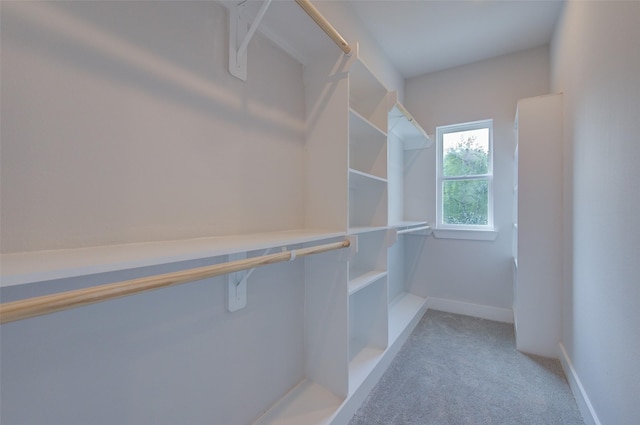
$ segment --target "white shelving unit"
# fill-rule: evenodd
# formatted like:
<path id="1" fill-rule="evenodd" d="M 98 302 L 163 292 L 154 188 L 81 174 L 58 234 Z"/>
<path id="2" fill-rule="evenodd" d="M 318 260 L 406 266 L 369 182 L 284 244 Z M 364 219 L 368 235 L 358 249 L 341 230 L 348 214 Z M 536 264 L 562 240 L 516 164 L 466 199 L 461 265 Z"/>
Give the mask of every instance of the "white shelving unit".
<path id="1" fill-rule="evenodd" d="M 259 369 L 279 378 L 277 389 L 270 379 L 261 380 L 257 394 L 246 401 L 267 411 L 254 419 L 254 424 L 329 425 L 346 424 L 391 361 L 424 312 L 425 300 L 407 289 L 404 238 L 427 234 L 430 230 L 425 214 L 418 204 L 426 202 L 415 188 L 423 184 L 412 172 L 414 156 L 428 145 L 428 138 L 402 106 L 360 58 L 356 49 L 353 55 L 317 58 L 315 64 L 306 64 L 304 74 L 306 135 L 304 154 L 298 145 L 290 153 L 306 156 L 299 166 L 304 172 L 304 201 L 291 227 L 278 232 L 199 238 L 1 255 L 1 286 L 9 292 L 56 291 L 61 284 L 97 285 L 100 279 L 124 280 L 127 275 L 160 273 L 164 269 L 188 267 L 183 262 L 201 263 L 226 262 L 224 257 L 238 254 L 259 255 L 263 250 L 297 246 L 308 246 L 350 238 L 354 247 L 311 256 L 265 270 L 264 281 L 288 284 L 275 289 L 255 282 L 268 297 L 254 300 L 270 309 L 245 309 L 243 314 L 224 310 L 224 288 L 216 285 L 213 303 L 196 290 L 183 299 L 202 300 L 201 310 L 211 314 L 206 326 L 199 316 L 185 318 L 182 313 L 194 307 L 186 301 L 178 300 L 175 317 L 148 333 L 146 327 L 130 327 L 125 315 L 119 327 L 107 329 L 133 351 L 123 350 L 126 367 L 143 355 L 155 357 L 146 369 L 157 370 L 153 365 L 176 365 L 180 354 L 170 350 L 157 350 L 156 340 L 149 340 L 144 350 L 132 342 L 140 335 L 157 337 L 162 345 L 192 353 L 190 348 L 172 342 L 193 324 L 210 329 L 218 327 L 225 329 L 207 334 L 208 350 L 201 353 L 207 371 L 230 370 L 230 378 L 214 390 L 232 396 L 247 394 L 245 382 L 258 380 L 250 372 Z M 141 318 L 151 300 L 132 299 L 127 311 L 130 317 Z M 152 294 L 162 301 L 156 312 L 160 319 L 176 298 L 169 292 Z M 102 325 L 125 309 L 103 309 Z M 76 317 L 93 319 L 93 306 L 88 306 Z M 254 351 L 259 346 L 282 348 L 268 354 Z M 232 227 L 220 226 L 220 232 L 242 227 L 243 222 L 234 222 Z M 141 374 L 138 380 L 153 385 L 152 375 Z M 194 331 L 186 342 L 201 342 Z M 75 316 L 71 313 L 56 322 L 62 324 Z M 274 338 L 265 328 L 280 330 Z M 111 350 L 99 350 L 110 361 Z M 225 387 L 229 381 L 238 387 L 230 391 Z M 299 121 L 294 119 L 293 132 L 297 134 Z M 259 340 L 247 350 L 247 340 Z M 192 372 L 202 368 L 202 364 L 193 364 Z M 282 202 L 281 211 L 289 208 L 288 202 Z M 73 375 L 64 380 L 73 386 Z M 143 317 L 155 325 L 155 317 Z M 126 327 L 134 332 L 119 334 Z M 213 285 L 226 281 L 220 276 Z M 242 370 L 242 381 L 234 372 Z M 230 194 L 236 186 L 226 185 Z M 209 291 L 208 281 L 200 286 Z M 279 327 L 284 323 L 296 326 Z"/>
<path id="2" fill-rule="evenodd" d="M 348 136 L 349 144 L 349 232 L 358 234 L 357 252 L 349 262 L 349 396 L 355 394 L 381 360 L 388 343 L 387 284 L 387 220 L 388 207 L 387 168 L 387 113 L 388 91 L 361 60 L 355 60 L 349 71 L 349 97 L 350 115 Z"/>
<path id="3" fill-rule="evenodd" d="M 516 333 L 516 346 L 521 351 L 549 357 L 557 357 L 557 344 L 560 338 L 561 320 L 560 307 L 562 272 L 561 190 L 562 174 L 562 95 L 557 94 L 519 100 L 516 115 L 516 147 L 514 151 L 515 169 L 514 180 L 513 233 L 514 283 L 514 303 L 513 307 Z"/>
<path id="4" fill-rule="evenodd" d="M 349 390 L 350 394 L 357 390 L 381 358 L 387 346 L 387 248 L 387 229 L 363 233 L 358 236 L 357 253 L 349 260 Z"/>
<path id="5" fill-rule="evenodd" d="M 6 255 L 2 256 L 2 286 L 9 286 L 99 274 L 297 245 L 306 246 L 348 237 L 354 242 L 352 248 L 304 257 L 304 294 L 303 377 L 285 394 L 274 394 L 281 398 L 256 420 L 255 424 L 345 425 L 388 365 L 425 310 L 425 299 L 407 290 L 405 280 L 404 238 L 428 234 L 430 230 L 425 213 L 410 200 L 421 195 L 410 190 L 418 184 L 410 171 L 412 153 L 429 146 L 426 134 L 358 56 L 357 52 L 350 58 L 318 59 L 318 63 L 305 71 L 307 117 L 305 214 L 303 228 L 260 234 L 217 237 Z"/>
<path id="6" fill-rule="evenodd" d="M 349 103 L 348 149 L 349 163 L 349 228 L 373 228 L 387 225 L 388 204 L 387 199 L 387 113 L 388 91 L 361 60 L 355 60 L 348 73 Z"/>
<path id="7" fill-rule="evenodd" d="M 388 115 L 389 124 L 388 145 L 389 226 L 395 229 L 398 241 L 390 247 L 388 252 L 389 312 L 389 343 L 394 343 L 415 318 L 421 316 L 425 309 L 425 298 L 412 293 L 408 290 L 407 279 L 405 274 L 407 257 L 405 253 L 405 238 L 415 235 L 429 235 L 432 231 L 426 218 L 427 214 L 426 207 L 429 202 L 418 190 L 423 181 L 413 170 L 417 165 L 414 158 L 432 145 L 428 135 L 398 100 L 396 93 L 391 93 L 391 106 Z"/>
<path id="8" fill-rule="evenodd" d="M 433 144 L 431 139 L 426 132 L 406 110 L 397 99 L 397 93 L 393 92 L 390 96 L 392 106 L 389 111 L 388 158 L 389 209 L 388 214 L 390 226 L 397 227 L 399 231 L 428 226 L 426 206 L 430 203 L 423 191 L 416 190 L 424 181 L 419 174 L 415 173 L 415 168 L 419 168 L 422 164 L 416 161 L 416 157 Z"/>
<path id="9" fill-rule="evenodd" d="M 408 235 L 427 235 L 430 231 L 425 212 L 410 199 L 417 195 L 409 191 L 420 184 L 410 171 L 412 154 L 430 145 L 426 134 L 397 101 L 396 93 L 390 93 L 359 57 L 357 52 L 348 61 L 343 58 L 322 59 L 306 69 L 307 110 L 313 111 L 308 119 L 312 124 L 307 134 L 308 192 L 314 194 L 307 202 L 307 226 L 345 231 L 355 241 L 350 257 L 337 268 L 308 257 L 306 265 L 306 343 L 308 369 L 306 378 L 260 419 L 255 424 L 346 424 L 382 373 L 425 310 L 425 299 L 407 291 L 404 279 L 404 238 Z M 326 390 L 335 397 L 327 397 Z"/>

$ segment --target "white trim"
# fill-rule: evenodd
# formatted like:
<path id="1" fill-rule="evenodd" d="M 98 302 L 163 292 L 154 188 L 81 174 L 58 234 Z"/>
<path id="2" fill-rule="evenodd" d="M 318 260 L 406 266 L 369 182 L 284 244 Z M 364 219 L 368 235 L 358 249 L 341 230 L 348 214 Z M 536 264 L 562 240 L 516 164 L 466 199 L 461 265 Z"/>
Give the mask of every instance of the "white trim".
<path id="1" fill-rule="evenodd" d="M 566 351 L 561 341 L 558 345 L 561 363 L 566 376 L 582 417 L 586 425 L 601 425 L 601 423 L 578 376 Z"/>
<path id="2" fill-rule="evenodd" d="M 434 236 L 439 239 L 457 239 L 472 240 L 493 241 L 497 238 L 498 232 L 496 229 L 458 229 L 441 228 L 439 229 L 434 229 L 433 232 Z"/>
<path id="3" fill-rule="evenodd" d="M 514 323 L 513 310 L 509 309 L 470 303 L 454 300 L 441 298 L 427 297 L 426 302 L 428 308 L 432 309 L 456 314 L 460 314 L 479 318 L 507 323 Z"/>

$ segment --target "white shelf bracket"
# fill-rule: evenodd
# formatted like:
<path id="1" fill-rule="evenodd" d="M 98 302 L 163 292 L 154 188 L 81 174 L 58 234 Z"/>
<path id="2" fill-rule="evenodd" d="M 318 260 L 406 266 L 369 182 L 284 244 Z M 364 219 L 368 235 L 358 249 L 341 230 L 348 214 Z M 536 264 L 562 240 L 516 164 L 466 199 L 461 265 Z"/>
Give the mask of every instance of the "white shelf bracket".
<path id="1" fill-rule="evenodd" d="M 272 1 L 273 0 L 264 0 L 258 13 L 249 27 L 248 20 L 245 15 L 249 0 L 245 0 L 236 5 L 230 7 L 229 12 L 229 70 L 232 75 L 244 81 L 247 79 L 247 48 L 249 43 Z"/>
<path id="2" fill-rule="evenodd" d="M 249 274 L 246 270 L 229 273 L 227 276 L 227 306 L 229 311 L 232 312 L 239 310 L 246 307 L 247 299 L 247 279 Z M 228 261 L 233 261 L 245 259 L 247 258 L 246 253 L 228 254 Z"/>
<path id="3" fill-rule="evenodd" d="M 232 312 L 239 310 L 247 306 L 247 282 L 250 276 L 252 275 L 256 268 L 252 268 L 252 269 L 229 273 L 227 279 L 227 306 L 229 311 Z M 248 258 L 246 252 L 242 253 L 232 254 L 228 255 L 228 261 L 234 261 Z M 261 256 L 268 255 L 272 248 L 268 248 Z"/>

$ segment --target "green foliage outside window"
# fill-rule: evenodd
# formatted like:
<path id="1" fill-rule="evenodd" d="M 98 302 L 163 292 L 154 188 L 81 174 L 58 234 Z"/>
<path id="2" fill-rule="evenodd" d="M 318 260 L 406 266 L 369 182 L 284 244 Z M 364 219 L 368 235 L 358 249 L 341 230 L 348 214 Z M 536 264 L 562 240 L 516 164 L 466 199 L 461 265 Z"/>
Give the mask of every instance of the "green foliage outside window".
<path id="1" fill-rule="evenodd" d="M 476 178 L 478 179 L 444 180 L 442 189 L 443 203 L 443 222 L 447 224 L 488 225 L 488 191 L 489 183 L 487 178 Z M 486 174 L 488 170 L 488 149 L 476 143 L 476 136 L 470 136 L 465 139 L 461 133 L 460 138 L 455 145 L 447 147 L 443 161 L 443 176 L 469 176 Z"/>

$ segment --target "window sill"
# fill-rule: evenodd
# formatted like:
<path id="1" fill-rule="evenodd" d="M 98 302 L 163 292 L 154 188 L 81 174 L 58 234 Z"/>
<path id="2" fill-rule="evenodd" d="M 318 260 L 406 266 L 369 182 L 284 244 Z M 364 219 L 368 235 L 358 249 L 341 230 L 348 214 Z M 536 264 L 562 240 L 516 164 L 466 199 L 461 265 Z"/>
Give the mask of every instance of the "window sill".
<path id="1" fill-rule="evenodd" d="M 474 229 L 457 229 L 442 228 L 438 229 L 434 229 L 433 232 L 434 236 L 439 239 L 452 239 L 473 240 L 492 241 L 497 238 L 498 232 L 495 228 L 486 230 Z"/>

